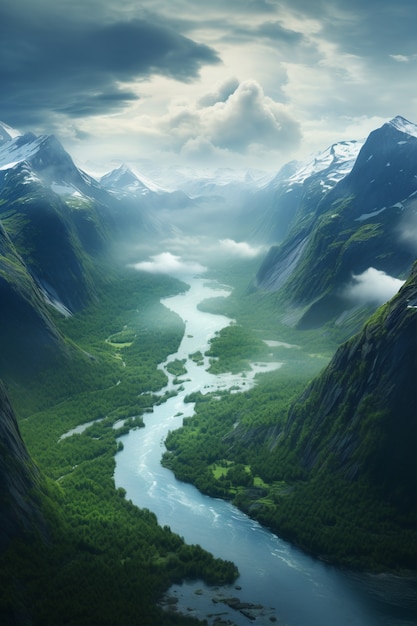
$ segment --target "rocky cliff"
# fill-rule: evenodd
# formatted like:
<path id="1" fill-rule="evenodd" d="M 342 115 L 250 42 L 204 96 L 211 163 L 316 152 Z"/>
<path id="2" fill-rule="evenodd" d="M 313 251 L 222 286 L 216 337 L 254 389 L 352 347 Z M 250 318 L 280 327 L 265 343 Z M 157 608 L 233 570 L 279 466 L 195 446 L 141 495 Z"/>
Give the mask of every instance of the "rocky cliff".
<path id="1" fill-rule="evenodd" d="M 396 296 L 374 314 L 362 330 L 339 348 L 324 372 L 314 380 L 299 399 L 291 407 L 280 445 L 288 448 L 306 472 L 316 474 L 329 472 L 337 473 L 350 480 L 367 479 L 384 498 L 406 511 L 415 505 L 416 484 L 417 398 L 417 262 L 408 280 Z"/>
<path id="2" fill-rule="evenodd" d="M 63 358 L 67 351 L 66 345 L 51 319 L 46 304 L 44 294 L 29 272 L 22 258 L 17 252 L 10 238 L 0 222 L 0 335 L 1 341 L 0 364 L 0 376 L 10 378 L 17 377 L 21 379 L 26 375 L 35 372 L 38 368 L 50 365 Z"/>
<path id="3" fill-rule="evenodd" d="M 4 385 L 0 381 L 0 553 L 4 550 L 13 538 L 19 535 L 45 530 L 43 517 L 40 511 L 37 495 L 40 483 L 40 475 L 29 455 L 20 434 L 19 428 Z"/>

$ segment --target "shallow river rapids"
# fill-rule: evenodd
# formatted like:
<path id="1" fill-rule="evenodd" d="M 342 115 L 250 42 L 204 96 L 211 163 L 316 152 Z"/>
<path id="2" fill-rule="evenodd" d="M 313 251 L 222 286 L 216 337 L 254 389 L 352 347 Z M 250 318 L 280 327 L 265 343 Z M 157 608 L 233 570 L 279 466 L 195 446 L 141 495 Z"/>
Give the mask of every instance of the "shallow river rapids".
<path id="1" fill-rule="evenodd" d="M 115 482 L 137 506 L 154 511 L 161 525 L 168 525 L 190 544 L 199 544 L 217 557 L 232 561 L 239 567 L 240 577 L 232 587 L 211 589 L 200 581 L 173 586 L 168 595 L 175 600 L 176 610 L 205 619 L 212 625 L 216 618 L 241 626 L 251 623 L 261 626 L 274 623 L 291 626 L 409 626 L 417 624 L 416 611 L 416 586 L 414 581 L 406 581 L 390 575 L 370 575 L 347 572 L 310 557 L 253 521 L 228 502 L 203 495 L 191 485 L 177 481 L 171 471 L 162 467 L 160 462 L 167 433 L 181 426 L 183 418 L 193 414 L 194 404 L 184 402 L 184 397 L 199 389 L 204 393 L 220 389 L 246 389 L 253 384 L 254 373 L 277 367 L 281 364 L 254 364 L 252 375 L 227 375 L 215 376 L 207 372 L 208 362 L 199 365 L 188 357 L 198 351 L 204 354 L 213 335 L 232 321 L 228 318 L 199 311 L 196 305 L 204 299 L 230 293 L 204 279 L 191 277 L 185 280 L 191 286 L 187 292 L 163 300 L 164 305 L 179 314 L 186 324 L 184 336 L 177 353 L 171 355 L 160 367 L 165 370 L 167 362 L 177 359 L 186 359 L 187 374 L 181 377 L 182 385 L 174 384 L 172 375 L 167 373 L 169 381 L 162 393 L 173 388 L 180 391 L 144 417 L 145 428 L 134 430 L 121 438 L 124 448 L 116 457 Z M 257 607 L 250 610 L 252 620 L 243 612 L 218 601 L 231 596 Z"/>

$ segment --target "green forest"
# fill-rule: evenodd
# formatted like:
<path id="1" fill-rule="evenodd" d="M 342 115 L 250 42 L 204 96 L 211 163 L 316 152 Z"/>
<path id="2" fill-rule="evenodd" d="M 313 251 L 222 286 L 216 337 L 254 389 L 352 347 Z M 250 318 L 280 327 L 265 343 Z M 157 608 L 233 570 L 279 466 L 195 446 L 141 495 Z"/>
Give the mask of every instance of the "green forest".
<path id="1" fill-rule="evenodd" d="M 172 583 L 188 578 L 200 578 L 211 584 L 231 583 L 239 576 L 235 565 L 215 558 L 198 546 L 189 546 L 168 527 L 160 527 L 154 514 L 138 508 L 125 498 L 124 489 L 115 489 L 113 477 L 119 436 L 130 429 L 143 427 L 142 415 L 159 399 L 155 394 L 166 384 L 165 375 L 155 367 L 177 348 L 183 333 L 183 321 L 159 303 L 160 298 L 187 289 L 185 285 L 173 279 L 151 276 L 134 271 L 125 270 L 106 279 L 101 286 L 98 299 L 80 314 L 67 318 L 54 315 L 67 341 L 71 357 L 58 367 L 40 372 L 37 377 L 23 382 L 7 381 L 22 435 L 30 454 L 41 471 L 35 496 L 45 519 L 36 534 L 20 537 L 0 558 L 0 614 L 2 623 L 30 623 L 34 626 L 139 624 L 144 625 L 197 624 L 196 620 L 164 612 L 157 607 L 157 601 Z M 65 436 L 72 428 L 94 422 L 80 434 Z M 115 430 L 114 425 L 122 418 L 125 424 Z"/>
<path id="2" fill-rule="evenodd" d="M 69 356 L 56 366 L 22 382 L 6 381 L 24 441 L 41 472 L 35 496 L 45 519 L 35 535 L 21 537 L 0 558 L 0 615 L 4 623 L 23 623 L 30 614 L 33 626 L 106 626 L 140 624 L 144 626 L 198 624 L 197 620 L 158 609 L 158 601 L 174 582 L 199 578 L 212 585 L 233 583 L 239 575 L 234 563 L 217 559 L 198 546 L 189 546 L 167 526 L 160 527 L 153 512 L 135 507 L 114 484 L 115 455 L 122 445 L 117 438 L 131 429 L 144 427 L 142 416 L 163 400 L 158 394 L 167 379 L 157 365 L 168 358 L 168 370 L 175 378 L 188 375 L 183 361 L 168 357 L 178 349 L 184 330 L 183 321 L 160 303 L 160 299 L 186 290 L 188 285 L 171 278 L 124 269 L 114 271 L 96 285 L 97 297 L 81 312 L 68 318 L 52 313 L 67 344 Z M 290 407 L 314 377 L 325 368 L 342 337 L 340 329 L 324 327 L 320 332 L 294 330 L 278 321 L 275 296 L 260 296 L 246 289 L 251 266 L 241 263 L 238 268 L 217 269 L 212 276 L 235 287 L 230 298 L 215 298 L 200 305 L 204 310 L 226 314 L 236 321 L 213 337 L 207 352 L 212 373 L 249 371 L 251 361 L 278 361 L 283 365 L 274 371 L 257 375 L 256 385 L 244 392 L 195 393 L 186 400 L 196 403 L 194 416 L 184 419 L 183 427 L 168 434 L 163 462 L 179 479 L 192 483 L 204 493 L 229 500 L 282 537 L 328 561 L 354 568 L 402 573 L 414 567 L 415 543 L 414 516 L 406 512 L 400 521 L 388 501 L 374 497 L 366 480 L 351 482 L 336 473 L 308 474 L 291 452 L 278 445 Z M 198 351 L 189 358 L 202 365 L 203 355 Z M 72 428 L 87 425 L 81 433 L 70 435 Z"/>
<path id="3" fill-rule="evenodd" d="M 265 359 L 265 344 L 259 339 L 266 332 L 261 330 L 260 319 L 273 338 L 280 335 L 295 344 L 275 347 L 270 357 L 283 363 L 281 369 L 257 376 L 257 386 L 241 394 L 195 394 L 188 400 L 196 402 L 195 415 L 185 419 L 182 428 L 170 433 L 166 442 L 167 450 L 163 458 L 163 464 L 173 470 L 178 478 L 195 484 L 199 490 L 212 496 L 227 499 L 282 537 L 329 562 L 349 567 L 377 571 L 407 572 L 415 569 L 416 540 L 415 505 L 397 506 L 404 498 L 393 491 L 394 478 L 376 490 L 374 477 L 365 475 L 355 481 L 343 476 L 331 454 L 325 461 L 320 471 L 309 471 L 301 465 L 298 451 L 305 445 L 302 432 L 295 435 L 296 445 L 279 446 L 291 405 L 297 412 L 297 404 L 308 384 L 326 365 L 338 340 L 343 338 L 336 329 L 325 327 L 319 332 L 296 331 L 283 328 L 271 313 L 277 305 L 273 296 L 255 297 L 237 291 L 229 299 L 204 303 L 209 310 L 228 314 L 239 322 L 224 329 L 212 340 L 208 355 L 213 358 L 212 367 L 216 373 L 244 369 L 251 354 Z M 369 396 L 368 405 L 361 408 L 365 421 L 361 433 L 364 449 L 377 450 L 382 444 L 381 418 L 376 414 L 377 401 Z M 340 405 L 332 432 L 343 431 L 343 419 L 349 407 Z M 306 419 L 313 424 L 316 417 L 313 410 Z M 383 315 L 379 310 L 372 319 L 372 324 Z M 328 434 L 317 432 L 316 437 L 325 440 Z M 397 485 L 396 490 L 402 492 L 402 485 Z M 314 398 L 309 404 L 314 408 Z"/>

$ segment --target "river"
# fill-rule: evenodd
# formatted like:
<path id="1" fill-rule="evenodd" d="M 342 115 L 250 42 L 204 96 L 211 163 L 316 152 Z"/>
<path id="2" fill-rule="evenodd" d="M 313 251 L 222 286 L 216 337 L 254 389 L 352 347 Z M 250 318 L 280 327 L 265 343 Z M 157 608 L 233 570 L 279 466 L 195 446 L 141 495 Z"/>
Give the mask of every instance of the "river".
<path id="1" fill-rule="evenodd" d="M 259 626 L 271 624 L 275 619 L 279 625 L 296 626 L 413 626 L 417 625 L 416 608 L 416 584 L 390 575 L 358 574 L 333 567 L 309 556 L 278 537 L 225 501 L 204 496 L 192 485 L 177 481 L 172 472 L 161 466 L 160 459 L 165 449 L 164 441 L 168 432 L 181 426 L 183 417 L 193 415 L 194 405 L 183 401 L 186 395 L 198 390 L 204 393 L 221 388 L 246 389 L 253 384 L 254 374 L 267 368 L 278 368 L 281 364 L 254 364 L 252 374 L 215 376 L 207 372 L 208 363 L 206 357 L 203 366 L 188 357 L 198 351 L 204 354 L 213 335 L 232 321 L 226 317 L 198 311 L 197 304 L 206 298 L 227 295 L 229 291 L 202 278 L 190 277 L 185 280 L 191 287 L 187 292 L 162 300 L 163 304 L 181 316 L 186 326 L 184 336 L 177 353 L 170 356 L 160 367 L 165 370 L 168 361 L 185 358 L 186 375 L 180 377 L 183 384 L 175 384 L 172 375 L 167 373 L 169 383 L 162 393 L 175 388 L 179 393 L 144 416 L 145 428 L 134 430 L 120 438 L 124 449 L 116 455 L 115 483 L 126 490 L 127 497 L 138 506 L 153 511 L 161 525 L 168 525 L 190 544 L 199 544 L 217 557 L 232 561 L 239 567 L 240 577 L 234 586 L 211 590 L 200 581 L 172 586 L 170 596 L 176 599 L 176 610 L 208 620 L 209 625 L 221 618 L 239 626 L 247 626 L 251 621 L 242 612 L 216 601 L 232 597 L 263 607 L 252 611 L 253 623 Z"/>

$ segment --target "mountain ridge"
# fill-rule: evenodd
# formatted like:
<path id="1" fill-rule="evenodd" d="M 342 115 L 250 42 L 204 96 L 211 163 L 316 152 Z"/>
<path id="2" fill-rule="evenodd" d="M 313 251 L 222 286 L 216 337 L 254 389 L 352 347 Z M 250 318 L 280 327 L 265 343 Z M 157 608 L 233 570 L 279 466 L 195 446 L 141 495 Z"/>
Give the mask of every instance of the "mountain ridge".
<path id="1" fill-rule="evenodd" d="M 394 118 L 394 122 L 386 124 L 371 133 L 361 148 L 351 170 L 330 189 L 316 196 L 318 201 L 307 202 L 283 242 L 270 248 L 252 284 L 254 290 L 276 292 L 286 305 L 300 328 L 319 327 L 330 321 L 334 323 L 343 315 L 354 313 L 355 308 L 345 295 L 354 275 L 359 275 L 372 267 L 396 278 L 402 278 L 408 273 L 417 254 L 417 244 L 410 237 L 407 243 L 405 233 L 417 225 L 415 197 L 417 193 L 417 137 L 409 131 L 417 128 L 402 118 Z M 401 130 L 404 126 L 408 129 L 406 133 Z"/>

